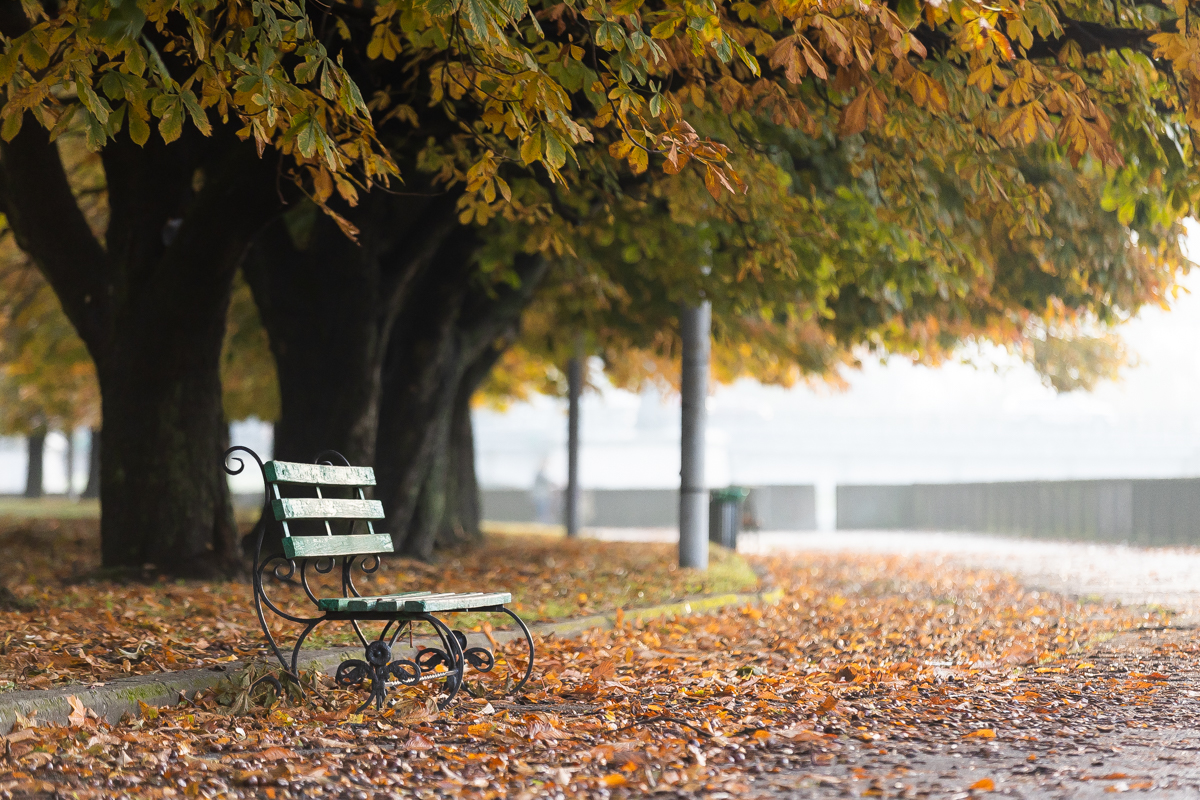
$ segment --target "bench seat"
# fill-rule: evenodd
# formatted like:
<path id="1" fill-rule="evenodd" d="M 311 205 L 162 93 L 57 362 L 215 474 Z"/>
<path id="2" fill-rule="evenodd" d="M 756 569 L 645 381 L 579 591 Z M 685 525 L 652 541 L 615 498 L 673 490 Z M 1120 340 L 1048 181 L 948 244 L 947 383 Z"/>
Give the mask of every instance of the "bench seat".
<path id="1" fill-rule="evenodd" d="M 479 592 L 460 593 L 410 592 L 385 596 L 322 598 L 317 604 L 322 610 L 334 612 L 368 612 L 381 613 L 394 612 L 417 613 L 460 611 L 503 605 L 511 602 L 511 594 L 506 592 L 483 593 Z"/>

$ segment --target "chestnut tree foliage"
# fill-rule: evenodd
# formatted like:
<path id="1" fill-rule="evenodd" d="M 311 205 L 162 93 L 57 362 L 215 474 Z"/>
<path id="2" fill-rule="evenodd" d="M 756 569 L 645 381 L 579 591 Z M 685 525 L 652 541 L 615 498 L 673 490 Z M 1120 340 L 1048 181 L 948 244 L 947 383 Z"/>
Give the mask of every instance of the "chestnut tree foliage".
<path id="1" fill-rule="evenodd" d="M 1185 3 L 808 0 L 338 0 L 24 0 L 0 6 L 0 204 L 21 248 L 38 264 L 96 364 L 104 414 L 103 555 L 108 566 L 153 564 L 177 572 L 226 569 L 237 555 L 229 502 L 218 464 L 222 444 L 221 347 L 235 272 L 249 250 L 248 275 L 280 369 L 281 430 L 294 430 L 304 368 L 326 377 L 354 368 L 352 408 L 321 398 L 307 410 L 379 464 L 393 529 L 410 531 L 413 554 L 426 555 L 446 503 L 434 484 L 455 469 L 437 460 L 455 425 L 440 409 L 459 406 L 515 336 L 516 321 L 542 281 L 565 330 L 592 330 L 596 348 L 669 352 L 674 307 L 706 295 L 718 309 L 718 339 L 757 371 L 822 368 L 861 342 L 935 361 L 962 340 L 980 336 L 1016 345 L 1089 321 L 1112 322 L 1164 297 L 1180 264 L 1178 220 L 1191 209 L 1200 43 Z M 100 155 L 110 214 L 103 230 L 92 230 L 55 144 L 70 131 Z M 349 350 L 296 358 L 296 346 L 325 330 Z M 356 314 L 331 315 L 321 303 L 336 295 Z M 370 323 L 335 334 L 348 318 Z"/>

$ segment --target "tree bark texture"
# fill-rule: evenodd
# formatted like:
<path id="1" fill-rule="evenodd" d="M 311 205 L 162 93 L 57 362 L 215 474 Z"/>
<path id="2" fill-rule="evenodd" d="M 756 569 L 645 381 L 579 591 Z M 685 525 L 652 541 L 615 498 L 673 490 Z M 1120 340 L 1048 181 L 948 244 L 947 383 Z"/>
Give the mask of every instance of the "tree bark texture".
<path id="1" fill-rule="evenodd" d="M 22 249 L 31 255 L 49 281 L 95 362 L 102 395 L 101 464 L 100 469 L 102 564 L 116 568 L 152 566 L 170 574 L 209 575 L 232 570 L 236 562 L 232 510 L 221 462 L 224 433 L 219 362 L 232 279 L 252 237 L 280 208 L 275 164 L 222 128 L 207 139 L 191 132 L 169 147 L 156 138 L 139 148 L 123 136 L 106 146 L 101 154 L 108 187 L 110 218 L 103 244 L 94 236 L 73 197 L 56 148 L 29 119 L 16 138 L 0 146 L 0 201 Z"/>
<path id="2" fill-rule="evenodd" d="M 547 267 L 541 256 L 518 256 L 515 271 L 519 279 L 517 287 L 494 287 L 479 280 L 471 259 L 477 243 L 472 235 L 455 236 L 442 247 L 393 327 L 384 368 L 375 464 L 379 483 L 377 496 L 384 502 L 389 531 L 404 540 L 397 550 L 417 558 L 428 559 L 445 527 L 447 477 L 452 469 L 448 453 L 454 408 L 466 402 L 518 329 L 519 321 Z M 487 367 L 473 377 L 474 384 L 463 388 L 464 380 L 491 348 L 496 351 Z M 467 392 L 465 400 L 458 402 L 461 390 Z"/>
<path id="3" fill-rule="evenodd" d="M 435 520 L 434 542 L 436 547 L 457 547 L 479 542 L 482 538 L 481 523 L 481 499 L 475 466 L 475 452 L 471 411 L 471 399 L 502 353 L 505 344 L 499 343 L 489 347 L 465 372 L 459 383 L 449 421 L 448 435 L 445 446 L 438 448 L 438 454 L 445 453 L 446 469 L 438 470 L 437 454 L 422 489 L 422 501 L 441 495 L 444 499 L 439 503 L 442 510 L 440 519 Z"/>
<path id="4" fill-rule="evenodd" d="M 256 240 L 243 267 L 270 340 L 280 382 L 281 416 L 275 427 L 274 457 L 280 460 L 308 462 L 325 450 L 338 450 L 353 464 L 372 464 L 374 456 L 382 363 L 392 324 L 416 275 L 428 266 L 434 250 L 457 226 L 453 212 L 456 195 L 425 197 L 395 197 L 379 192 L 365 197 L 361 206 L 347 214 L 363 232 L 356 244 L 313 206 L 303 207 L 268 226 Z"/>
<path id="5" fill-rule="evenodd" d="M 26 484 L 24 494 L 25 498 L 41 498 L 44 494 L 44 456 L 47 431 L 46 427 L 38 427 L 26 437 L 27 449 L 27 469 Z"/>

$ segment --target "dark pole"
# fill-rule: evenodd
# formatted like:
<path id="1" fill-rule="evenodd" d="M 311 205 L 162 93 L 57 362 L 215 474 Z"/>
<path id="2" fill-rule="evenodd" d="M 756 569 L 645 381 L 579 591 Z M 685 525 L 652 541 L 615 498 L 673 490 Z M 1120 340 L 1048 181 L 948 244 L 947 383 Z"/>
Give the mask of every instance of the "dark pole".
<path id="1" fill-rule="evenodd" d="M 27 481 L 24 496 L 28 498 L 39 498 L 43 496 L 43 477 L 44 451 L 47 431 L 46 427 L 39 427 L 27 436 Z"/>
<path id="2" fill-rule="evenodd" d="M 568 480 L 565 507 L 567 537 L 577 537 L 580 529 L 580 503 L 581 491 L 579 481 L 579 444 L 580 396 L 582 391 L 584 359 L 581 352 L 569 361 L 568 370 L 569 413 L 568 420 Z"/>
<path id="3" fill-rule="evenodd" d="M 682 341 L 681 410 L 681 467 L 679 563 L 681 567 L 708 569 L 708 494 L 705 482 L 705 448 L 706 402 L 709 372 L 711 304 L 705 301 L 697 306 L 684 306 L 680 317 Z"/>

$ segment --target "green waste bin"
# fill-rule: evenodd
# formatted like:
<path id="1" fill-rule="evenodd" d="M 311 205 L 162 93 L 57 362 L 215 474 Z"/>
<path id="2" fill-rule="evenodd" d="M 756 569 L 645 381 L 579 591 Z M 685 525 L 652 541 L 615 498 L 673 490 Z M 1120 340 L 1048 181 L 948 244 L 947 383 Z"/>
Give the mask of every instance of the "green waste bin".
<path id="1" fill-rule="evenodd" d="M 741 526 L 742 512 L 742 505 L 749 493 L 744 487 L 730 487 L 710 491 L 710 506 L 709 537 L 710 541 L 730 549 L 736 549 L 738 535 Z"/>

